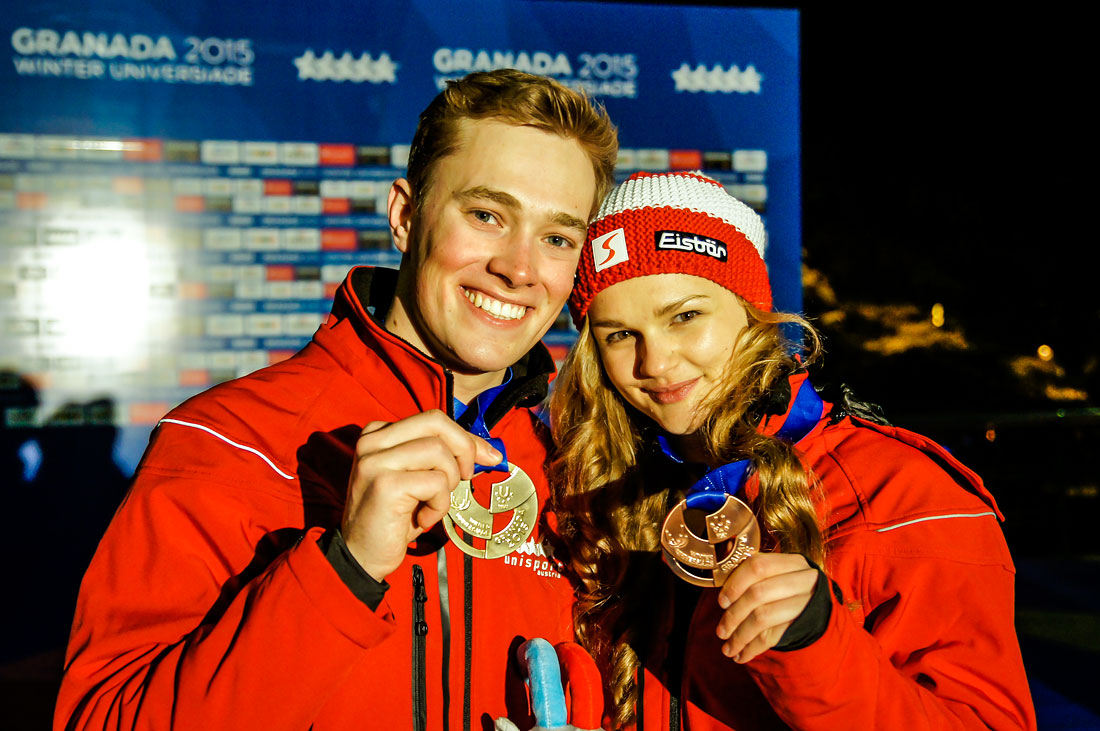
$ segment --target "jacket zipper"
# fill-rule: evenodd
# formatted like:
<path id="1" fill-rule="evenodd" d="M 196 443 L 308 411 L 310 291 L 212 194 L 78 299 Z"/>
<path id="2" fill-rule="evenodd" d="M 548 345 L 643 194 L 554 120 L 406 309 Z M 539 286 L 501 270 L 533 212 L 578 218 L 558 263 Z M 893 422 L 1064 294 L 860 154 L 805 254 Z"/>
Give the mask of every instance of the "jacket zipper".
<path id="1" fill-rule="evenodd" d="M 423 571 L 420 565 L 413 564 L 413 638 L 412 676 L 413 728 L 417 731 L 427 731 L 426 667 L 426 636 L 429 628 L 425 618 L 425 605 L 427 598 Z"/>
<path id="2" fill-rule="evenodd" d="M 668 648 L 667 673 L 667 684 L 669 692 L 669 731 L 680 731 L 683 722 L 682 713 L 682 702 L 685 674 L 684 669 L 688 635 L 695 613 L 698 609 L 700 591 L 690 584 L 679 582 L 674 590 L 673 625 Z"/>
<path id="3" fill-rule="evenodd" d="M 463 554 L 463 609 L 464 631 L 463 692 L 463 731 L 471 731 L 472 693 L 472 611 L 473 595 L 472 576 L 473 564 L 472 557 L 467 554 Z M 454 419 L 454 408 L 453 373 L 444 369 L 446 392 L 445 399 L 446 413 Z M 439 550 L 445 551 L 445 547 Z"/>
<path id="4" fill-rule="evenodd" d="M 464 623 L 465 627 L 464 646 L 464 690 L 463 713 L 463 731 L 471 731 L 471 715 L 472 705 L 471 701 L 472 677 L 472 640 L 473 586 L 472 580 L 473 566 L 473 559 L 469 554 L 463 554 L 464 580 Z"/>

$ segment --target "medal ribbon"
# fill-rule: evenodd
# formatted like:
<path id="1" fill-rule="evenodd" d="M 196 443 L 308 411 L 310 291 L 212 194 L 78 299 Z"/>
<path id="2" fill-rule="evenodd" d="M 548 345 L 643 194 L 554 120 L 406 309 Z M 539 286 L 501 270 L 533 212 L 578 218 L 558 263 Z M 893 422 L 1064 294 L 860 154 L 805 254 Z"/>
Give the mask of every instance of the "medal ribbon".
<path id="1" fill-rule="evenodd" d="M 490 466 L 475 464 L 474 475 L 489 471 L 496 471 L 509 472 L 510 468 L 507 458 L 506 450 L 503 440 L 491 436 L 485 421 L 485 414 L 494 400 L 505 388 L 511 380 L 511 369 L 503 383 L 479 393 L 468 407 L 457 399 L 453 399 L 455 419 L 459 419 L 468 408 L 473 408 L 476 415 L 467 430 L 487 441 L 504 456 L 498 465 Z"/>
<path id="2" fill-rule="evenodd" d="M 685 501 L 687 507 L 700 509 L 709 513 L 719 509 L 724 502 L 727 495 L 735 495 L 742 490 L 751 461 L 744 459 L 724 465 L 709 471 L 686 492 Z M 803 379 L 785 422 L 776 434 L 777 438 L 795 444 L 802 440 L 814 427 L 823 416 L 823 401 L 807 379 Z M 683 459 L 676 455 L 664 436 L 659 436 L 658 442 L 664 454 L 677 463 L 683 463 Z"/>

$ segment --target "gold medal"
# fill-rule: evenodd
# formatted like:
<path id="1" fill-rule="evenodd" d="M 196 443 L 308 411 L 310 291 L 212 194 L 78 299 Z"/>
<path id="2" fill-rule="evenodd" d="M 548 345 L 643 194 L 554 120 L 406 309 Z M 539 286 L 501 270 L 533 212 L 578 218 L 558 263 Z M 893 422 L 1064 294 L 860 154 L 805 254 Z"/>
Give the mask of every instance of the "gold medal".
<path id="1" fill-rule="evenodd" d="M 708 587 L 720 587 L 736 566 L 759 549 L 761 536 L 759 525 L 752 511 L 745 503 L 730 495 L 726 495 L 724 504 L 716 511 L 705 516 L 705 536 L 698 535 L 689 528 L 684 513 L 688 501 L 682 501 L 670 511 L 663 524 L 661 539 L 665 561 L 676 575 L 692 584 Z"/>
<path id="2" fill-rule="evenodd" d="M 518 465 L 510 464 L 508 478 L 492 485 L 488 509 L 473 496 L 471 481 L 463 479 L 451 493 L 451 508 L 443 520 L 447 534 L 459 549 L 473 557 L 490 559 L 502 557 L 511 553 L 523 544 L 533 532 L 538 515 L 538 500 L 534 482 Z M 512 511 L 511 519 L 505 527 L 493 533 L 494 515 Z M 485 541 L 485 548 L 478 548 L 466 542 L 456 529 L 456 525 L 471 536 Z"/>

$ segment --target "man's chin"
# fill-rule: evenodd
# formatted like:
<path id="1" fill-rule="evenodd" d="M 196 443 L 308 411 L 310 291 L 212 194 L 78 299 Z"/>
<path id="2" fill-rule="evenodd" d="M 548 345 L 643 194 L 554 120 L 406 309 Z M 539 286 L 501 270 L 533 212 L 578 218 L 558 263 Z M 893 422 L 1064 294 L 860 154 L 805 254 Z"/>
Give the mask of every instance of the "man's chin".
<path id="1" fill-rule="evenodd" d="M 468 375 L 476 375 L 495 372 L 510 367 L 526 353 L 529 348 L 521 350 L 520 346 L 510 343 L 507 347 L 494 347 L 490 344 L 486 344 L 480 347 L 470 348 L 448 348 L 442 357 L 437 357 L 449 370 L 457 374 Z"/>
<path id="2" fill-rule="evenodd" d="M 538 345 L 545 330 L 538 333 L 536 338 L 528 328 L 521 336 L 505 338 L 492 336 L 496 333 L 489 333 L 482 342 L 453 343 L 447 350 L 446 358 L 439 358 L 453 373 L 473 376 L 500 371 L 512 366 Z M 473 335 L 472 330 L 468 335 Z"/>

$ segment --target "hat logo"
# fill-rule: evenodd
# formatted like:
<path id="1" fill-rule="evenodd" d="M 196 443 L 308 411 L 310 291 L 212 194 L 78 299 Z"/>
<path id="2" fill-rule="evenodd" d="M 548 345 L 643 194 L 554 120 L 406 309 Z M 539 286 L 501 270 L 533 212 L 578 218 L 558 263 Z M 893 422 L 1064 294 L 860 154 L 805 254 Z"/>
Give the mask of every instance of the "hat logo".
<path id="1" fill-rule="evenodd" d="M 595 272 L 599 272 L 612 266 L 628 261 L 628 252 L 624 229 L 620 227 L 591 241 L 593 260 Z"/>
<path id="2" fill-rule="evenodd" d="M 727 245 L 719 240 L 687 232 L 665 230 L 667 231 L 655 231 L 654 237 L 657 250 L 676 250 L 701 254 L 712 257 L 722 262 L 727 261 Z"/>

